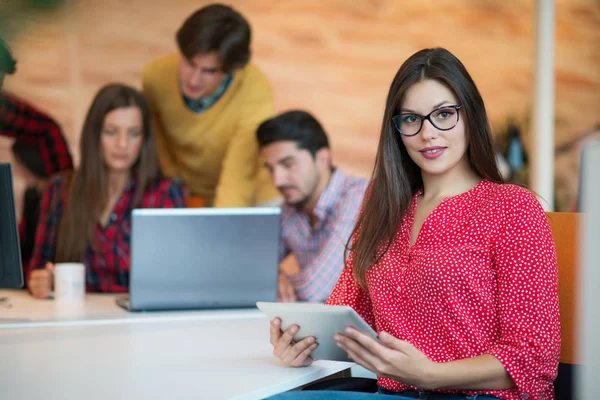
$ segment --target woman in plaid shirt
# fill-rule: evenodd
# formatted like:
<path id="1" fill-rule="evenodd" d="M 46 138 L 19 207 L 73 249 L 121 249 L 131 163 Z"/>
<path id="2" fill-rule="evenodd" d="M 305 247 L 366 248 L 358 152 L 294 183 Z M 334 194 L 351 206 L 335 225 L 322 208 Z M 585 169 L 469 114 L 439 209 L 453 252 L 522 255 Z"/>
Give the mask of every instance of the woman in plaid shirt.
<path id="1" fill-rule="evenodd" d="M 73 173 L 60 175 L 51 182 L 43 197 L 34 251 L 27 274 L 28 289 L 35 298 L 45 298 L 49 296 L 52 285 L 53 262 L 84 262 L 86 269 L 86 287 L 89 292 L 127 292 L 129 283 L 131 212 L 135 208 L 161 208 L 184 207 L 185 201 L 181 186 L 161 177 L 156 155 L 147 103 L 142 94 L 135 89 L 121 84 L 112 84 L 101 89 L 95 97 L 84 123 L 80 144 L 81 164 Z"/>

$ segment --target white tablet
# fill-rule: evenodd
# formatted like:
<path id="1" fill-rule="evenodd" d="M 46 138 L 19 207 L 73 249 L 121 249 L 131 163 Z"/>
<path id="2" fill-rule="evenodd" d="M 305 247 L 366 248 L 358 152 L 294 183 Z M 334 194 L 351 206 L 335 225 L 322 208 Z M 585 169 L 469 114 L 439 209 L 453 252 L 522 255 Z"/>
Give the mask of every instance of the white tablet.
<path id="1" fill-rule="evenodd" d="M 351 307 L 308 303 L 289 303 L 257 302 L 257 307 L 272 320 L 277 317 L 283 322 L 281 326 L 284 331 L 295 323 L 300 328 L 293 340 L 297 341 L 309 336 L 315 337 L 319 345 L 312 353 L 312 358 L 319 359 L 341 361 L 351 361 L 343 350 L 338 347 L 333 337 L 336 333 L 343 333 L 346 327 L 351 326 L 376 339 L 377 334 Z"/>

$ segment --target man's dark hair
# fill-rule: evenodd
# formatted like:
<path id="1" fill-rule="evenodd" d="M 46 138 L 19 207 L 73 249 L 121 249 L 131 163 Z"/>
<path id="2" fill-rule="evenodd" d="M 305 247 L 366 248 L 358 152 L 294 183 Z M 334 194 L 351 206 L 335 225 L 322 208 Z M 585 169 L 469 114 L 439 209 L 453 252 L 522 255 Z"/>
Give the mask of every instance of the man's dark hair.
<path id="1" fill-rule="evenodd" d="M 230 7 L 220 4 L 212 4 L 198 10 L 186 19 L 176 35 L 177 43 L 182 54 L 190 61 L 195 55 L 216 52 L 221 60 L 223 72 L 228 73 L 245 66 L 250 58 L 250 50 L 251 30 L 248 21 L 240 14 Z"/>
<path id="2" fill-rule="evenodd" d="M 16 71 L 16 60 L 14 59 L 9 47 L 8 46 L 5 41 L 0 38 L 0 73 L 11 75 Z"/>
<path id="3" fill-rule="evenodd" d="M 296 110 L 292 110 L 265 121 L 258 127 L 257 134 L 257 138 L 260 148 L 264 147 L 279 141 L 291 141 L 296 142 L 298 148 L 308 150 L 314 158 L 317 151 L 323 148 L 329 148 L 329 144 L 327 136 L 323 128 L 316 118 L 306 111 Z"/>

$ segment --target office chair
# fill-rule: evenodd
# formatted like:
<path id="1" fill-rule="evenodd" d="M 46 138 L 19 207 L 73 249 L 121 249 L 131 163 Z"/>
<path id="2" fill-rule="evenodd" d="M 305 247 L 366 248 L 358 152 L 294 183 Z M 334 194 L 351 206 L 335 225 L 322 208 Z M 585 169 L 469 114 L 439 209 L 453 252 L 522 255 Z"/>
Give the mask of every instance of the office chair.
<path id="1" fill-rule="evenodd" d="M 552 230 L 555 243 L 558 261 L 559 279 L 559 300 L 561 331 L 561 349 L 558 375 L 554 383 L 556 400 L 565 400 L 574 398 L 573 387 L 573 380 L 579 363 L 579 359 L 576 350 L 578 330 L 577 315 L 577 296 L 579 292 L 579 277 L 578 273 L 580 264 L 579 239 L 580 230 L 583 214 L 560 212 L 548 212 L 547 216 Z"/>

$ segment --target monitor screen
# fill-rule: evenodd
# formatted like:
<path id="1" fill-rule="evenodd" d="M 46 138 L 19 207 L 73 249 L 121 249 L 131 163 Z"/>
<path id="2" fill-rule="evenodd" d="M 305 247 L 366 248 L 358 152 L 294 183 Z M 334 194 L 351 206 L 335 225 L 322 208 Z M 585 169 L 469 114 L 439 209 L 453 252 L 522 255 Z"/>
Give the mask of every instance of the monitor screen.
<path id="1" fill-rule="evenodd" d="M 15 208 L 13 189 L 11 168 L 10 164 L 0 164 L 0 265 L 0 288 L 19 288 L 23 286 L 23 274 L 21 264 L 21 258 Z"/>

